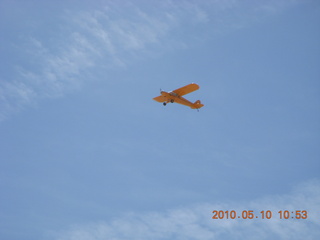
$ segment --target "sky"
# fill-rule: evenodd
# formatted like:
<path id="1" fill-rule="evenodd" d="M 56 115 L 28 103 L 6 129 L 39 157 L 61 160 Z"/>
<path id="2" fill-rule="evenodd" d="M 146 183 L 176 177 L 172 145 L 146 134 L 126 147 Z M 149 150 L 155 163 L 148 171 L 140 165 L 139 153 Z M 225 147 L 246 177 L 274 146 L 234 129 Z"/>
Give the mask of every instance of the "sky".
<path id="1" fill-rule="evenodd" d="M 320 15 L 320 2 L 315 0 L 226 1 L 220 0 L 195 1 L 187 0 L 180 1 L 110 0 L 78 1 L 0 0 L 0 238 L 11 240 L 101 240 L 188 239 L 192 240 L 239 239 L 319 239 L 320 235 Z M 185 97 L 193 102 L 199 99 L 205 106 L 198 112 L 182 105 L 169 103 L 165 106 L 151 99 L 159 95 L 159 89 L 170 91 L 194 82 L 201 88 Z M 249 219 L 212 219 L 214 211 L 234 211 L 241 217 L 242 212 L 252 210 L 257 218 Z M 278 211 L 307 211 L 307 219 L 295 219 L 292 213 L 289 219 L 280 219 Z M 271 219 L 262 219 L 260 211 L 272 211 Z"/>

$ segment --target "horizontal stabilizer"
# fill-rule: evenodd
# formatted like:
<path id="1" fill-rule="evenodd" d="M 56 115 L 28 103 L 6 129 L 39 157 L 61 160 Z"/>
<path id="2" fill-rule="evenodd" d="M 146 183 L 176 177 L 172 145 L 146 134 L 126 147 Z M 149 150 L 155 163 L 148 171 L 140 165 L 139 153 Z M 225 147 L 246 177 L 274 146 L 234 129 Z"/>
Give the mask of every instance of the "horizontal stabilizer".
<path id="1" fill-rule="evenodd" d="M 198 109 L 204 106 L 204 104 L 202 104 L 200 100 L 197 100 L 193 105 L 192 109 L 193 108 L 194 109 Z"/>

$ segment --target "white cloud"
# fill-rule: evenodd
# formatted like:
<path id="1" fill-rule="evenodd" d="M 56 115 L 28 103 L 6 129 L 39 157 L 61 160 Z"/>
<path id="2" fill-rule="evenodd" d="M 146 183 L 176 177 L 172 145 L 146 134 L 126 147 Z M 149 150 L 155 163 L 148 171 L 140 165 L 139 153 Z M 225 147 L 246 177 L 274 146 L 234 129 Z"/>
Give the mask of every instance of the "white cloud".
<path id="1" fill-rule="evenodd" d="M 21 38 L 17 36 L 15 46 L 21 45 L 17 55 L 11 55 L 18 60 L 25 59 L 25 61 L 16 65 L 16 72 L 7 75 L 12 75 L 12 79 L 3 79 L 0 83 L 0 121 L 13 112 L 37 101 L 42 98 L 62 96 L 68 92 L 79 88 L 83 82 L 88 81 L 82 76 L 96 68 L 123 67 L 138 58 L 147 58 L 151 55 L 158 54 L 164 51 L 186 46 L 186 44 L 201 38 L 193 32 L 198 26 L 210 24 L 210 31 L 218 32 L 248 23 L 248 15 L 261 17 L 261 9 L 265 12 L 274 12 L 274 8 L 284 8 L 286 1 L 273 1 L 269 4 L 258 2 L 248 9 L 241 1 L 201 1 L 196 3 L 191 1 L 163 1 L 151 4 L 139 4 L 129 1 L 121 1 L 121 3 L 107 2 L 99 8 L 80 11 L 70 8 L 64 14 L 62 18 L 56 17 L 56 25 L 44 30 L 42 25 L 32 24 L 32 28 L 40 28 L 20 32 L 24 40 L 23 45 L 19 42 Z M 30 32 L 43 32 L 49 31 L 50 39 L 44 34 L 39 36 Z M 33 19 L 42 22 L 46 19 Z M 51 28 L 58 32 L 50 32 Z"/>
<path id="2" fill-rule="evenodd" d="M 130 2 L 126 3 L 127 8 L 120 4 L 114 4 L 110 2 L 99 9 L 79 11 L 66 11 L 62 23 L 60 18 L 56 18 L 59 31 L 54 34 L 50 33 L 51 39 L 30 34 L 28 30 L 24 35 L 23 44 L 19 43 L 14 44 L 16 48 L 20 48 L 17 56 L 12 57 L 26 59 L 25 61 L 16 65 L 13 79 L 4 79 L 0 84 L 1 113 L 0 120 L 4 119 L 13 112 L 37 101 L 42 98 L 61 96 L 68 92 L 78 88 L 86 79 L 81 76 L 94 68 L 108 68 L 116 66 L 125 66 L 136 57 L 146 56 L 146 50 L 151 43 L 159 51 L 166 45 L 170 45 L 170 31 L 179 27 L 194 15 L 198 18 L 205 18 L 205 14 L 197 8 L 193 11 L 185 12 L 181 3 L 181 8 L 165 8 L 160 11 L 154 7 L 148 9 L 137 6 Z M 40 32 L 45 29 L 36 29 Z"/>
<path id="3" fill-rule="evenodd" d="M 67 231 L 60 233 L 56 240 L 102 240 L 169 239 L 212 240 L 219 239 L 319 239 L 320 235 L 320 180 L 310 180 L 296 187 L 291 193 L 274 196 L 269 196 L 249 202 L 231 202 L 219 204 L 215 203 L 199 204 L 195 206 L 177 208 L 169 210 L 165 212 L 140 213 L 132 213 L 108 222 L 103 222 L 82 226 L 75 226 Z M 236 210 L 238 214 L 243 210 L 254 210 L 256 214 L 263 210 L 265 211 L 270 210 L 273 214 L 272 219 L 249 219 L 245 220 L 235 219 L 229 219 L 217 220 L 211 219 L 213 210 Z M 281 210 L 308 210 L 308 219 L 280 219 L 278 212 Z"/>

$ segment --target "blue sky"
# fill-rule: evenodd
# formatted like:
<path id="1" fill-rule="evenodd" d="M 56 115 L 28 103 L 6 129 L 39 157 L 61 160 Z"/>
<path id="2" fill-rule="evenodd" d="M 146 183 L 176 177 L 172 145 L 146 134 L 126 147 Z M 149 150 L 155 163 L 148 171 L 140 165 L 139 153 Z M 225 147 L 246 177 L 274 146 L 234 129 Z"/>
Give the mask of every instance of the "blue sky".
<path id="1" fill-rule="evenodd" d="M 320 195 L 320 107 L 320 29 L 320 5 L 318 1 L 141 1 L 19 1 L 0 0 L 0 192 L 0 238 L 13 240 L 44 239 L 52 240 L 149 239 L 319 239 Z M 200 99 L 205 105 L 199 112 L 178 104 L 169 104 L 165 107 L 151 99 L 159 94 L 159 89 L 172 90 L 193 82 L 200 84 L 199 90 L 186 97 L 192 101 Z M 211 219 L 213 210 L 235 210 L 274 211 L 271 220 Z M 308 210 L 308 220 L 280 219 L 276 212 L 282 210 L 304 210 Z"/>

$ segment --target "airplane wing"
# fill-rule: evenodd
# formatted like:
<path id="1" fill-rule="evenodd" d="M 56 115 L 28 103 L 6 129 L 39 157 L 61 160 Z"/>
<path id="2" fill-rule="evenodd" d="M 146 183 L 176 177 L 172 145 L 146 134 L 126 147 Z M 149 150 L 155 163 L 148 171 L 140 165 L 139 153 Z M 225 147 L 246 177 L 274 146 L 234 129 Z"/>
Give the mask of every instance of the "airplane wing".
<path id="1" fill-rule="evenodd" d="M 197 90 L 199 89 L 199 85 L 195 84 L 196 83 L 192 83 L 190 84 L 180 88 L 173 91 L 171 91 L 177 94 L 177 95 L 182 96 Z"/>
<path id="2" fill-rule="evenodd" d="M 167 99 L 164 97 L 160 95 L 160 96 L 153 98 L 155 101 L 161 102 L 165 102 Z"/>

